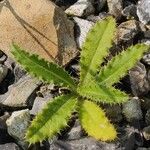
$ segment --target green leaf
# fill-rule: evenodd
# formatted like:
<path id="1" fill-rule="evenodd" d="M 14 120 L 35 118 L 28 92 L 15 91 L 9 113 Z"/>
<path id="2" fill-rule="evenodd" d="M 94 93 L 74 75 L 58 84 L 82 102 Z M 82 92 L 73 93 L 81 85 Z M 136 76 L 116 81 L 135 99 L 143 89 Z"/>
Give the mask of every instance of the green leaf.
<path id="1" fill-rule="evenodd" d="M 82 126 L 88 134 L 89 135 L 97 139 L 97 140 L 108 141 L 108 140 L 110 141 L 115 139 L 117 134 L 114 127 L 113 126 L 106 117 L 104 111 L 95 104 L 92 102 L 86 100 L 81 103 L 79 111 L 79 118 Z"/>
<path id="2" fill-rule="evenodd" d="M 111 87 L 108 87 L 96 84 L 95 82 L 91 82 L 93 83 L 89 86 L 79 87 L 81 88 L 77 89 L 79 94 L 84 97 L 91 99 L 93 101 L 107 103 L 113 104 L 114 103 L 122 103 L 128 100 L 129 99 L 128 95 L 121 91 L 116 89 L 115 88 L 110 86 Z"/>
<path id="3" fill-rule="evenodd" d="M 86 38 L 86 40 L 83 46 L 81 53 L 80 66 L 81 66 L 80 77 L 80 84 L 81 86 L 87 84 L 88 84 L 92 77 L 96 75 L 98 71 L 98 69 L 100 65 L 103 61 L 104 57 L 107 56 L 109 48 L 111 47 L 113 36 L 114 38 L 114 33 L 116 29 L 115 19 L 112 18 L 112 17 L 108 17 L 104 20 L 99 22 L 98 21 L 88 34 Z"/>
<path id="4" fill-rule="evenodd" d="M 31 74 L 35 76 L 39 79 L 45 81 L 49 83 L 53 82 L 59 85 L 68 86 L 75 90 L 76 88 L 76 86 L 72 78 L 60 67 L 55 64 L 48 62 L 43 59 L 39 59 L 37 55 L 31 55 L 23 50 L 18 46 L 14 44 L 12 46 L 12 53 L 15 57 L 18 62 Z"/>
<path id="5" fill-rule="evenodd" d="M 49 102 L 46 106 L 41 113 L 38 114 L 34 120 L 33 120 L 31 125 L 28 130 L 26 135 L 26 139 L 30 144 L 38 142 L 43 140 L 46 138 L 52 138 L 56 133 L 60 132 L 61 129 L 67 125 L 67 122 L 68 120 L 75 108 L 77 100 L 77 98 L 71 95 L 64 95 L 66 96 L 61 96 L 57 97 L 52 101 L 54 102 Z"/>
<path id="6" fill-rule="evenodd" d="M 146 52 L 149 48 L 149 46 L 142 44 L 137 44 L 137 45 L 129 47 L 127 50 L 122 52 L 118 55 L 112 58 L 112 59 L 106 66 L 101 69 L 99 74 L 98 76 L 98 80 L 99 84 L 104 85 L 110 86 L 111 85 L 119 81 L 120 78 L 126 75 L 128 70 L 132 68 L 139 59 L 141 59 L 142 56 L 144 52 Z"/>

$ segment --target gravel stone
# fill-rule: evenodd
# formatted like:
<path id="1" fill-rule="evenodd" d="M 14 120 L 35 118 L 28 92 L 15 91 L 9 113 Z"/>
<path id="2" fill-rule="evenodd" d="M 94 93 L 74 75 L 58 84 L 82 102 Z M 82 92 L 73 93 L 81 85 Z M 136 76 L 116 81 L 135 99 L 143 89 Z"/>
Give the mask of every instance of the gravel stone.
<path id="1" fill-rule="evenodd" d="M 150 140 L 150 126 L 148 126 L 144 128 L 142 134 L 143 132 L 143 135 L 146 140 Z"/>
<path id="2" fill-rule="evenodd" d="M 69 15 L 81 17 L 83 16 L 87 16 L 93 13 L 94 13 L 95 10 L 92 4 L 89 0 L 78 0 L 75 4 L 71 5 L 68 9 L 67 8 L 65 12 Z"/>
<path id="3" fill-rule="evenodd" d="M 74 17 L 74 20 L 77 26 L 77 30 L 76 33 L 77 31 L 76 40 L 78 48 L 81 48 L 83 43 L 85 42 L 85 38 L 86 38 L 88 32 L 94 24 L 93 22 L 78 18 L 79 17 Z"/>
<path id="4" fill-rule="evenodd" d="M 8 72 L 8 68 L 4 65 L 0 64 L 0 84 L 6 76 Z"/>
<path id="5" fill-rule="evenodd" d="M 98 16 L 91 15 L 86 18 L 88 19 L 86 20 L 91 21 L 95 23 L 98 21 L 100 21 L 104 19 L 109 16 L 111 16 L 111 15 L 105 12 L 101 12 L 101 14 L 100 12 Z"/>
<path id="6" fill-rule="evenodd" d="M 16 83 L 9 87 L 9 88 L 7 93 L 2 95 L 0 98 L 0 104 L 4 106 L 15 107 L 21 107 L 29 105 L 32 105 L 33 101 L 35 98 L 36 89 L 38 88 L 41 83 L 38 81 L 34 79 L 29 76 L 25 76 L 22 78 Z"/>
<path id="7" fill-rule="evenodd" d="M 30 123 L 30 114 L 28 109 L 24 110 L 18 111 L 14 111 L 10 117 L 8 118 L 6 122 L 8 130 L 8 133 L 18 141 L 18 145 L 19 143 L 24 149 L 27 148 L 28 145 L 27 144 L 24 140 L 25 136 L 25 134 Z"/>
<path id="8" fill-rule="evenodd" d="M 111 121 L 111 122 L 115 123 L 119 123 L 122 119 L 123 118 L 122 115 L 122 110 L 120 105 L 105 105 L 104 108 L 106 115 Z"/>
<path id="9" fill-rule="evenodd" d="M 137 15 L 136 11 L 137 13 L 137 9 L 136 5 L 132 4 L 124 8 L 122 12 L 123 16 L 126 16 L 128 18 L 132 18 L 137 19 L 138 18 Z"/>
<path id="10" fill-rule="evenodd" d="M 69 132 L 65 135 L 65 139 L 70 140 L 78 140 L 82 138 L 83 136 L 83 131 L 79 121 L 80 120 L 76 120 L 74 125 Z"/>
<path id="11" fill-rule="evenodd" d="M 139 99 L 134 98 L 132 99 L 127 102 L 123 104 L 123 113 L 125 116 L 127 121 L 130 122 L 134 121 L 135 120 L 141 120 L 143 117 L 141 108 Z"/>
<path id="12" fill-rule="evenodd" d="M 6 61 L 7 57 L 1 50 L 0 52 L 0 64 L 2 64 Z"/>
<path id="13" fill-rule="evenodd" d="M 26 75 L 26 71 L 19 65 L 17 63 L 14 69 L 15 81 L 15 83 L 19 81 L 19 79 Z"/>
<path id="14" fill-rule="evenodd" d="M 148 0 L 141 0 L 138 2 L 137 9 L 137 14 L 138 16 L 140 21 L 144 24 L 150 24 L 150 1 Z"/>
<path id="15" fill-rule="evenodd" d="M 100 142 L 97 141 L 92 138 L 82 138 L 78 140 L 64 141 L 62 141 L 58 140 L 52 144 L 49 150 L 65 150 L 63 149 L 70 150 L 120 150 L 122 149 L 118 149 L 118 144 L 110 143 Z"/>
<path id="16" fill-rule="evenodd" d="M 148 109 L 145 116 L 145 121 L 147 125 L 150 125 L 150 109 Z"/>
<path id="17" fill-rule="evenodd" d="M 134 43 L 132 42 L 134 37 L 136 36 L 139 31 L 138 22 L 135 20 L 130 20 L 125 22 L 124 22 L 119 25 L 117 31 L 117 37 L 115 42 L 117 43 L 122 42 L 127 42 Z"/>
<path id="18" fill-rule="evenodd" d="M 18 146 L 14 143 L 5 143 L 7 144 L 0 145 L 0 150 L 20 150 L 19 146 Z"/>
<path id="19" fill-rule="evenodd" d="M 3 116 L 0 117 L 0 129 L 4 129 L 3 130 L 7 129 L 6 120 L 10 117 L 9 113 L 6 112 Z"/>
<path id="20" fill-rule="evenodd" d="M 41 97 L 36 97 L 36 99 L 34 101 L 32 109 L 30 110 L 30 114 L 32 114 L 32 115 L 36 115 L 37 113 L 41 111 L 49 100 L 50 98 L 49 99 L 41 98 Z M 52 97 L 51 98 L 52 98 Z"/>
<path id="21" fill-rule="evenodd" d="M 148 81 L 146 69 L 144 65 L 142 63 L 138 62 L 138 64 L 133 68 L 129 71 L 129 75 L 131 84 L 131 88 L 134 95 L 137 96 L 138 96 L 148 93 L 150 89 L 150 86 Z"/>
<path id="22" fill-rule="evenodd" d="M 116 19 L 120 19 L 122 15 L 123 5 L 123 1 L 121 0 L 107 0 L 108 7 L 109 11 L 110 14 L 114 15 Z"/>
<path id="23" fill-rule="evenodd" d="M 105 5 L 107 1 L 108 0 L 91 0 L 93 4 L 95 7 L 96 11 L 100 12 L 102 9 L 102 7 L 103 9 Z"/>

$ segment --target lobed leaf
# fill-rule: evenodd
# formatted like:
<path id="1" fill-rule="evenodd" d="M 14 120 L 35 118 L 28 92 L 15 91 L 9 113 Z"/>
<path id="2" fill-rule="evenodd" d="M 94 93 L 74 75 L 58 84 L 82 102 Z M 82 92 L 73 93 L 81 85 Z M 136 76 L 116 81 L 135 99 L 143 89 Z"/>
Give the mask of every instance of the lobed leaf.
<path id="1" fill-rule="evenodd" d="M 75 89 L 76 87 L 76 86 L 72 78 L 60 67 L 53 63 L 48 62 L 43 59 L 39 59 L 37 55 L 31 55 L 23 50 L 18 46 L 15 44 L 13 44 L 12 47 L 12 53 L 15 57 L 18 62 L 31 74 L 35 76 L 40 79 L 49 83 L 53 82 L 59 85 L 63 84 L 62 85 L 71 87 L 71 89 Z"/>
<path id="2" fill-rule="evenodd" d="M 77 99 L 77 98 L 71 95 L 64 95 L 66 96 L 61 96 L 57 97 L 52 101 L 54 102 L 49 102 L 46 106 L 42 111 L 42 112 L 38 114 L 34 120 L 33 120 L 31 125 L 28 130 L 26 135 L 26 139 L 30 144 L 38 142 L 43 140 L 46 138 L 52 138 L 55 134 L 60 132 L 61 129 L 67 125 L 67 122 L 69 118 L 71 115 L 72 111 L 74 111 L 76 105 Z"/>
<path id="3" fill-rule="evenodd" d="M 115 139 L 117 134 L 115 129 L 114 127 L 109 121 L 106 117 L 104 111 L 95 104 L 92 102 L 86 100 L 82 102 L 79 111 L 79 118 L 82 126 L 88 134 L 88 135 L 92 136 L 98 140 L 100 140 L 105 141 L 110 140 L 110 141 Z"/>
<path id="4" fill-rule="evenodd" d="M 90 31 L 87 36 L 81 52 L 80 67 L 81 65 L 80 78 L 80 82 L 81 86 L 87 84 L 89 84 L 90 79 L 97 74 L 98 69 L 100 64 L 102 63 L 105 56 L 107 56 L 109 48 L 111 47 L 112 40 L 114 36 L 114 33 L 116 29 L 115 19 L 111 18 L 113 17 L 109 17 L 104 20 L 96 23 L 95 25 Z"/>
<path id="5" fill-rule="evenodd" d="M 129 96 L 125 93 L 117 89 L 116 89 L 113 87 L 112 86 L 108 87 L 101 85 L 95 84 L 97 83 L 93 81 L 91 85 L 89 86 L 79 87 L 77 90 L 80 95 L 84 97 L 88 98 L 97 102 L 112 103 L 110 104 L 118 103 L 122 103 L 128 100 L 129 98 Z"/>
<path id="6" fill-rule="evenodd" d="M 114 84 L 114 83 L 118 82 L 120 78 L 126 75 L 128 70 L 132 68 L 139 59 L 141 59 L 142 56 L 144 52 L 146 52 L 149 48 L 149 46 L 142 44 L 137 44 L 137 45 L 129 47 L 126 51 L 121 52 L 120 54 L 112 58 L 112 59 L 105 67 L 101 68 L 100 72 L 98 76 L 98 81 L 100 85 L 105 85 L 109 86 Z"/>

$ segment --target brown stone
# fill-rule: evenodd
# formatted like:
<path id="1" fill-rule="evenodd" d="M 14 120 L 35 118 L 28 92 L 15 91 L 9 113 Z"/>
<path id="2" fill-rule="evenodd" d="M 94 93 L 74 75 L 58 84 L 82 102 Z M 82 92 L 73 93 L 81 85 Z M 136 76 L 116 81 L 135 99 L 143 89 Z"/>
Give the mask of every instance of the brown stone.
<path id="1" fill-rule="evenodd" d="M 60 8 L 56 6 L 49 0 L 20 0 L 22 1 L 14 0 L 4 0 L 0 2 L 0 49 L 5 52 L 8 56 L 12 57 L 10 46 L 13 41 L 29 52 L 37 54 L 41 57 L 46 59 L 46 60 L 50 61 L 54 60 L 60 64 L 65 64 L 69 62 L 72 58 L 76 56 L 77 52 L 76 45 L 74 40 L 73 29 L 74 24 L 69 20 L 65 14 Z"/>

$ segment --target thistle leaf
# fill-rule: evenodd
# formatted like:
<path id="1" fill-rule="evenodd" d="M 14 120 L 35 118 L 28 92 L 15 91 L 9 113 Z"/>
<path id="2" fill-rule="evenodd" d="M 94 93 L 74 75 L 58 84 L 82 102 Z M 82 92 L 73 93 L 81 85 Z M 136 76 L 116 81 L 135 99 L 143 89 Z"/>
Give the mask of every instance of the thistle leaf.
<path id="1" fill-rule="evenodd" d="M 137 45 L 129 47 L 127 50 L 122 52 L 118 55 L 112 58 L 112 59 L 106 66 L 101 69 L 99 74 L 98 76 L 98 80 L 99 84 L 104 85 L 110 86 L 111 85 L 119 81 L 120 78 L 126 75 L 128 70 L 132 68 L 138 60 L 142 57 L 143 53 L 147 51 L 149 48 L 149 46 L 142 44 L 137 44 Z"/>
<path id="2" fill-rule="evenodd" d="M 55 64 L 48 62 L 43 59 L 39 59 L 37 55 L 31 55 L 23 50 L 18 46 L 14 44 L 12 46 L 12 53 L 15 57 L 16 59 L 28 72 L 41 80 L 42 80 L 49 83 L 53 82 L 59 85 L 68 86 L 72 88 L 70 89 L 75 89 L 76 86 L 72 78 L 60 67 Z"/>
<path id="3" fill-rule="evenodd" d="M 77 100 L 77 98 L 71 95 L 64 95 L 66 96 L 61 96 L 57 97 L 52 101 L 54 102 L 49 102 L 46 106 L 41 113 L 38 114 L 34 120 L 33 120 L 31 125 L 28 130 L 26 135 L 26 139 L 30 144 L 38 142 L 43 140 L 46 138 L 52 138 L 56 133 L 60 132 L 61 129 L 67 125 L 67 122 L 68 120 L 75 108 Z"/>
<path id="4" fill-rule="evenodd" d="M 94 100 L 96 102 L 111 103 L 109 104 L 118 103 L 122 103 L 128 100 L 129 99 L 128 95 L 121 91 L 116 89 L 113 87 L 112 86 L 108 87 L 96 84 L 97 83 L 91 82 L 94 83 L 89 86 L 79 87 L 81 88 L 77 89 L 79 94 L 84 97 L 91 99 L 92 101 Z"/>
<path id="5" fill-rule="evenodd" d="M 88 135 L 92 136 L 98 140 L 100 140 L 105 141 L 110 140 L 110 141 L 115 139 L 117 134 L 115 129 L 114 127 L 109 121 L 106 117 L 104 111 L 95 104 L 92 102 L 86 100 L 82 102 L 79 111 L 79 118 L 82 126 L 88 134 Z"/>
<path id="6" fill-rule="evenodd" d="M 114 36 L 115 26 L 115 19 L 111 18 L 113 17 L 109 17 L 104 20 L 96 23 L 95 25 L 88 34 L 85 42 L 82 49 L 81 54 L 80 64 L 81 68 L 80 75 L 80 82 L 81 86 L 87 84 L 89 84 L 90 79 L 96 75 L 98 70 L 99 65 L 103 62 L 104 57 L 107 56 L 109 48 L 111 47 L 112 40 Z"/>

